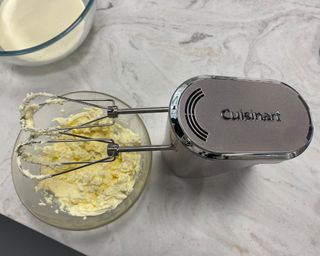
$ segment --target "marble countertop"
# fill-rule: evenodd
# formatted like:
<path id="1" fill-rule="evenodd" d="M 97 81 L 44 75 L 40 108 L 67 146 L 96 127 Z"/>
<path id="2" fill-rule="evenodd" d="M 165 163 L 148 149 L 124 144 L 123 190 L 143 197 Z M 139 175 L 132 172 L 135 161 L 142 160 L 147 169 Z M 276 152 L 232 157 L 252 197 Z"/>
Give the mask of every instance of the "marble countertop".
<path id="1" fill-rule="evenodd" d="M 39 68 L 31 68 L 0 64 L 0 177 L 0 213 L 18 221 L 88 255 L 277 255 L 320 255 L 320 169 L 319 165 L 320 139 L 317 133 L 320 117 L 320 2 L 316 0 L 221 1 L 207 0 L 179 0 L 175 1 L 141 0 L 104 1 L 100 0 L 93 30 L 83 45 L 70 57 L 58 63 Z M 279 164 L 257 166 L 247 172 L 231 172 L 220 176 L 203 179 L 182 179 L 174 176 L 162 162 L 160 154 L 155 153 L 150 181 L 143 195 L 130 211 L 112 224 L 91 231 L 75 232 L 60 230 L 39 221 L 24 208 L 14 191 L 10 171 L 11 154 L 15 139 L 19 131 L 18 106 L 27 92 L 45 91 L 58 94 L 78 90 L 92 90 L 106 92 L 120 98 L 135 107 L 148 106 L 166 106 L 175 88 L 187 79 L 199 74 L 207 74 L 280 80 L 289 84 L 301 93 L 311 107 L 316 132 L 312 143 L 307 151 L 296 159 Z M 153 143 L 161 143 L 163 139 L 166 115 L 143 115 Z"/>

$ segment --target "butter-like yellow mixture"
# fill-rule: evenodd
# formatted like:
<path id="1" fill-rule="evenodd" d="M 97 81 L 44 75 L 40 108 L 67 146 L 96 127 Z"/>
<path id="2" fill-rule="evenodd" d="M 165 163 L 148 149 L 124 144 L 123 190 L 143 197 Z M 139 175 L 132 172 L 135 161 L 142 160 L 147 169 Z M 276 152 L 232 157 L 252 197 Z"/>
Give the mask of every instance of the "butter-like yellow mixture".
<path id="1" fill-rule="evenodd" d="M 45 191 L 45 198 L 38 205 L 53 204 L 54 200 L 58 202 L 60 210 L 74 216 L 93 216 L 98 215 L 115 208 L 124 200 L 133 189 L 137 175 L 140 171 L 141 161 L 139 153 L 122 153 L 112 162 L 95 164 L 91 166 L 45 180 L 40 181 L 35 189 Z M 97 160 L 107 157 L 107 145 L 100 142 L 80 142 L 78 143 L 61 143 L 49 144 L 43 148 L 43 153 L 38 157 L 44 158 L 45 162 L 57 162 L 57 158 L 61 162 Z M 113 124 L 115 125 L 96 128 L 91 128 L 79 129 L 71 132 L 94 138 L 111 138 L 120 145 L 136 145 L 140 144 L 140 137 L 125 127 L 118 123 Z M 80 113 L 64 118 L 54 119 L 61 127 L 78 125 L 96 118 L 102 115 L 102 109 L 90 108 Z M 41 174 L 45 175 L 61 171 L 61 167 L 57 168 L 42 167 Z M 76 165 L 62 167 L 65 169 L 70 169 Z M 100 122 L 110 122 L 108 119 Z M 65 139 L 71 139 L 68 135 Z"/>

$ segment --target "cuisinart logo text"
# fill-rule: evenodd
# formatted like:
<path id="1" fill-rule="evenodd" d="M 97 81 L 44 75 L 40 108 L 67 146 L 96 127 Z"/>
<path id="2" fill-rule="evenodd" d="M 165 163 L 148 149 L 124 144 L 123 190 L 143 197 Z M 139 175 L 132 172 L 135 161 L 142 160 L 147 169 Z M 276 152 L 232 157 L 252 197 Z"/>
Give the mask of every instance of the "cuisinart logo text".
<path id="1" fill-rule="evenodd" d="M 238 111 L 233 111 L 229 109 L 225 109 L 221 111 L 221 117 L 226 120 L 231 120 L 250 121 L 274 121 L 279 122 L 281 121 L 280 117 L 281 115 L 279 111 L 273 112 L 253 112 L 255 111 L 243 112 L 242 110 Z"/>

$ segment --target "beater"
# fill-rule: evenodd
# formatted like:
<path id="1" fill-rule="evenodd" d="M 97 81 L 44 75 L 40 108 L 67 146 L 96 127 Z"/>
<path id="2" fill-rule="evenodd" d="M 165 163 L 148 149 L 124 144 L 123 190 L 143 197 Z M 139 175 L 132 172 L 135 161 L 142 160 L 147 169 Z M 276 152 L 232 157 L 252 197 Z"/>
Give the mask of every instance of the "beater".
<path id="1" fill-rule="evenodd" d="M 64 96 L 58 96 L 45 93 L 31 94 L 24 99 L 24 104 L 20 107 L 21 116 L 20 120 L 22 129 L 31 133 L 30 137 L 23 143 L 18 145 L 16 149 L 19 164 L 18 167 L 21 168 L 21 159 L 33 164 L 44 165 L 53 168 L 70 165 L 81 165 L 60 172 L 48 175 L 32 175 L 33 178 L 44 179 L 50 178 L 86 167 L 94 164 L 110 162 L 115 160 L 119 153 L 128 152 L 154 151 L 173 150 L 174 148 L 173 144 L 167 145 L 150 145 L 128 146 L 119 146 L 112 138 L 92 138 L 82 135 L 72 133 L 73 130 L 110 126 L 116 122 L 113 120 L 122 114 L 153 113 L 159 113 L 168 112 L 168 107 L 132 108 L 120 109 L 115 104 L 114 99 L 76 99 Z M 43 107 L 49 104 L 59 104 L 63 105 L 66 102 L 71 102 L 95 108 L 99 108 L 105 110 L 105 115 L 91 120 L 80 125 L 66 128 L 62 127 L 38 128 L 27 125 L 27 117 L 32 118 Z M 106 157 L 95 161 L 80 161 L 53 163 L 39 162 L 43 159 L 34 158 L 35 152 L 31 153 L 27 151 L 30 146 L 38 145 L 45 146 L 46 144 L 61 143 L 70 143 L 93 142 L 92 141 L 107 144 Z M 45 101 L 37 104 L 31 104 L 31 101 L 43 96 L 48 97 Z M 97 102 L 110 103 L 107 105 L 97 104 L 92 102 Z M 103 120 L 107 120 L 110 122 L 100 123 Z M 55 137 L 55 139 L 46 139 L 49 137 Z M 60 137 L 64 137 L 64 139 L 57 139 Z M 70 137 L 70 139 L 65 139 L 65 137 Z"/>

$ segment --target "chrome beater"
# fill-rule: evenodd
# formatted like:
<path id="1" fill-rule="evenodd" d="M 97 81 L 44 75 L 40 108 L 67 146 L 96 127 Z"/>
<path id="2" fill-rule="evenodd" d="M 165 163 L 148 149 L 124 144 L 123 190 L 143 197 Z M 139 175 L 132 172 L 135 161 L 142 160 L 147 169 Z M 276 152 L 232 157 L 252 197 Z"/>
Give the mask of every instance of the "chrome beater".
<path id="1" fill-rule="evenodd" d="M 71 165 L 79 165 L 60 172 L 45 176 L 39 175 L 40 179 L 45 179 L 50 178 L 64 174 L 90 166 L 95 164 L 102 163 L 111 162 L 115 160 L 119 153 L 128 152 L 158 151 L 173 150 L 174 148 L 173 144 L 163 145 L 150 145 L 128 146 L 121 146 L 112 139 L 110 138 L 93 138 L 73 133 L 71 130 L 110 126 L 115 124 L 114 119 L 120 115 L 127 114 L 160 113 L 168 112 L 168 107 L 133 108 L 120 109 L 115 105 L 115 101 L 112 99 L 76 99 L 63 96 L 58 96 L 40 93 L 39 95 L 34 95 L 31 97 L 27 97 L 20 109 L 21 115 L 21 123 L 22 129 L 31 133 L 29 139 L 24 143 L 17 146 L 16 150 L 19 161 L 23 160 L 29 163 L 49 166 L 52 168 Z M 28 107 L 33 106 L 36 110 L 32 110 L 31 115 L 33 119 L 34 114 L 47 104 L 62 104 L 65 102 L 72 102 L 91 107 L 103 109 L 107 114 L 97 118 L 76 126 L 70 127 L 58 127 L 43 129 L 38 129 L 34 127 L 27 126 L 25 121 L 28 116 L 30 119 L 30 113 L 27 112 Z M 26 149 L 31 146 L 36 145 L 41 145 L 57 143 L 80 143 L 83 142 L 97 142 L 107 144 L 106 157 L 95 161 L 79 161 L 55 163 L 46 163 L 40 162 L 33 157 L 33 154 L 28 153 Z M 49 96 L 49 99 L 41 103 L 34 105 L 30 105 L 32 100 L 33 100 L 38 96 Z M 70 137 L 70 139 L 39 139 L 42 137 L 54 137 L 64 136 Z M 104 119 L 112 119 L 110 123 L 99 124 L 99 121 Z M 105 106 L 96 102 L 111 103 Z"/>

